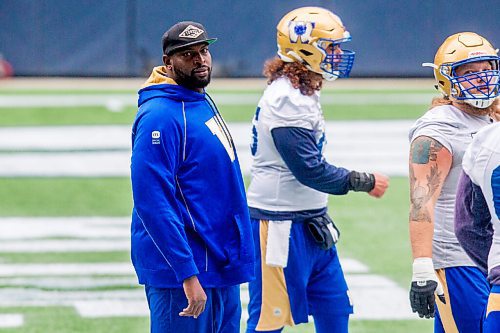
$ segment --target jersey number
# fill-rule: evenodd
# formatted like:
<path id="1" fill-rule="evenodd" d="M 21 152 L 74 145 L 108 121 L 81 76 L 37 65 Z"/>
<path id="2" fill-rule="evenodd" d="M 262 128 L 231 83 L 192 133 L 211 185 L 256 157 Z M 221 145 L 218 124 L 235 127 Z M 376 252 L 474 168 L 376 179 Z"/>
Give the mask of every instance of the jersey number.
<path id="1" fill-rule="evenodd" d="M 258 119 L 260 111 L 260 107 L 257 107 L 255 115 L 253 120 L 252 135 L 252 142 L 250 146 L 251 150 L 252 156 L 255 156 L 257 151 L 258 139 L 258 135 L 256 126 Z"/>

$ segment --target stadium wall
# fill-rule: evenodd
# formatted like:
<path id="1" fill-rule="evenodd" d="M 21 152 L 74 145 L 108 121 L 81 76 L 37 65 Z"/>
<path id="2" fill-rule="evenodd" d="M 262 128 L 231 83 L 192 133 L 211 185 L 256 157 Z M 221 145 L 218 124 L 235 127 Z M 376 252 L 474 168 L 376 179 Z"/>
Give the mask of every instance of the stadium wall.
<path id="1" fill-rule="evenodd" d="M 161 64 L 161 36 L 168 27 L 180 20 L 194 20 L 203 23 L 211 35 L 220 38 L 211 48 L 214 59 L 214 73 L 219 77 L 260 77 L 263 62 L 275 54 L 275 27 L 280 18 L 291 9 L 308 5 L 323 6 L 340 15 L 354 40 L 345 47 L 357 51 L 352 77 L 428 77 L 432 75 L 429 69 L 422 68 L 420 63 L 432 61 L 435 52 L 446 36 L 461 31 L 474 31 L 484 36 L 496 46 L 500 44 L 497 0 L 489 0 L 472 3 L 468 0 L 434 0 L 430 1 L 412 0 L 401 1 L 389 0 L 367 1 L 336 0 L 332 1 L 262 0 L 243 1 L 237 0 L 171 0 L 165 1 L 139 0 L 0 0 L 0 53 L 13 65 L 16 76 L 109 76 L 113 77 L 144 76 L 153 65 Z"/>

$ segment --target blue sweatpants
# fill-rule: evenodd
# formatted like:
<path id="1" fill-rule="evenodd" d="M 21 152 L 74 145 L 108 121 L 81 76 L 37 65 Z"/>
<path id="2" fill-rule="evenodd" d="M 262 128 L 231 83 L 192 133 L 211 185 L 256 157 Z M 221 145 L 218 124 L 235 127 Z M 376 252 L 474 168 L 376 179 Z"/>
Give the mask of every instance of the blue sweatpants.
<path id="1" fill-rule="evenodd" d="M 483 333 L 496 333 L 500 332 L 500 285 L 493 285 L 488 300 L 485 317 L 483 325 Z"/>
<path id="2" fill-rule="evenodd" d="M 178 315 L 188 304 L 186 297 L 182 288 L 156 288 L 149 286 L 145 287 L 148 302 L 150 310 L 151 333 L 239 333 L 241 316 L 240 285 L 223 288 L 208 288 L 204 289 L 207 296 L 206 306 L 204 311 L 196 320 L 192 317 L 182 317 Z"/>
<path id="3" fill-rule="evenodd" d="M 434 329 L 435 333 L 455 332 L 466 333 L 480 333 L 490 291 L 490 287 L 485 274 L 480 271 L 477 267 L 461 266 L 441 269 L 436 271 L 438 277 L 445 291 L 446 304 L 442 304 L 436 297 L 437 308 Z"/>
<path id="4" fill-rule="evenodd" d="M 349 315 L 353 310 L 348 293 L 348 289 L 335 247 L 325 251 L 315 242 L 304 223 L 294 222 L 290 232 L 289 253 L 287 267 L 271 267 L 265 264 L 265 254 L 267 250 L 267 233 L 269 222 L 265 220 L 258 221 L 253 218 L 252 222 L 258 267 L 255 280 L 249 283 L 250 302 L 248 306 L 249 316 L 247 327 L 247 333 L 260 332 L 280 332 L 283 327 L 308 322 L 308 314 L 313 316 L 317 333 L 347 333 Z"/>

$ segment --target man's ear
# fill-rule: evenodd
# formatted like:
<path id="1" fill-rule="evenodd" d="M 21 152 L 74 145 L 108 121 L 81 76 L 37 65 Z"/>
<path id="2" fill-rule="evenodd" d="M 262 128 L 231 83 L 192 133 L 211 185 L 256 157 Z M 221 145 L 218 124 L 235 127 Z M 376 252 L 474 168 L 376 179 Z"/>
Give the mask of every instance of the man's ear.
<path id="1" fill-rule="evenodd" d="M 165 66 L 169 66 L 170 65 L 171 67 L 171 58 L 166 55 L 163 55 L 162 58 L 163 62 Z"/>

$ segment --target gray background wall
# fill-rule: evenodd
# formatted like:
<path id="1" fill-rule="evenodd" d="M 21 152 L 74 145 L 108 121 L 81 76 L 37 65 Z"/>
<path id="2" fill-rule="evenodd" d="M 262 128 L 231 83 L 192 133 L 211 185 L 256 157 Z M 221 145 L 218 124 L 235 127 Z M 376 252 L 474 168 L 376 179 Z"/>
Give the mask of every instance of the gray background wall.
<path id="1" fill-rule="evenodd" d="M 16 75 L 25 76 L 142 76 L 149 72 L 151 66 L 161 64 L 161 36 L 168 27 L 180 20 L 194 20 L 203 23 L 211 35 L 220 38 L 211 48 L 214 60 L 214 71 L 220 76 L 261 76 L 262 62 L 276 54 L 275 27 L 280 18 L 288 11 L 300 6 L 315 5 L 330 9 L 341 17 L 354 38 L 346 47 L 357 52 L 356 59 L 351 77 L 408 77 L 431 76 L 429 69 L 421 68 L 421 63 L 433 60 L 434 53 L 446 36 L 461 31 L 475 31 L 489 39 L 497 48 L 500 44 L 500 26 L 498 0 L 473 1 L 467 0 L 381 0 L 377 1 L 363 0 L 300 1 L 292 0 L 179 0 L 175 1 L 129 0 L 0 0 L 0 52 L 14 67 Z"/>

